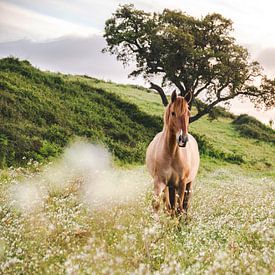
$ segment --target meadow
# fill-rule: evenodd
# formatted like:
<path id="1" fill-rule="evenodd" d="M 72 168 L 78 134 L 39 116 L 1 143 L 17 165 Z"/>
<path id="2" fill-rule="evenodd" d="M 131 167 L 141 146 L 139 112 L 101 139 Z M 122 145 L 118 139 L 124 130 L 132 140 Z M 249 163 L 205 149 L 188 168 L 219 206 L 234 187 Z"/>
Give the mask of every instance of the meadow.
<path id="1" fill-rule="evenodd" d="M 152 211 L 150 179 L 143 166 L 129 169 L 116 168 L 109 179 L 109 190 L 117 189 L 122 191 L 118 197 L 109 192 L 102 194 L 94 193 L 91 199 L 103 198 L 104 203 L 87 204 L 82 195 L 80 172 L 75 172 L 78 177 L 68 177 L 65 185 L 56 189 L 48 182 L 33 180 L 43 168 L 33 164 L 28 169 L 12 168 L 1 172 L 1 237 L 0 241 L 1 273 L 6 274 L 117 274 L 125 273 L 138 274 L 237 274 L 273 274 L 274 267 L 274 180 L 257 173 L 248 173 L 231 165 L 217 165 L 206 168 L 202 165 L 193 196 L 188 224 L 180 223 L 162 213 L 157 218 Z M 128 185 L 128 198 L 122 201 L 121 197 L 126 195 L 122 186 Z M 38 190 L 43 190 L 42 195 L 38 195 Z M 11 198 L 11 192 L 18 194 Z M 41 189 L 33 189 L 34 185 Z"/>
<path id="2" fill-rule="evenodd" d="M 237 118 L 225 112 L 212 122 L 206 117 L 190 125 L 190 131 L 198 138 L 201 154 L 201 164 L 193 195 L 187 224 L 171 218 L 161 212 L 158 216 L 153 213 L 151 203 L 151 180 L 143 164 L 146 146 L 155 133 L 161 129 L 163 108 L 157 95 L 141 87 L 122 85 L 102 81 L 85 76 L 72 76 L 39 71 L 28 63 L 12 59 L 0 60 L 1 74 L 0 158 L 2 167 L 0 174 L 0 273 L 5 274 L 211 274 L 271 274 L 275 272 L 274 212 L 275 174 L 274 168 L 275 158 L 274 131 L 260 125 L 257 129 L 258 137 L 251 135 L 251 130 L 243 132 L 236 125 Z"/>

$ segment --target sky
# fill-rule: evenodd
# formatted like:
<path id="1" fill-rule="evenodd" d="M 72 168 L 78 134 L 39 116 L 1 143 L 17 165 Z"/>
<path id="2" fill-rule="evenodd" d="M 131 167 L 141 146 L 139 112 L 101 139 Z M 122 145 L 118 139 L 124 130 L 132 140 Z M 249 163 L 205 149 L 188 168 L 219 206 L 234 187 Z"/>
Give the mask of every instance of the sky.
<path id="1" fill-rule="evenodd" d="M 139 0 L 135 1 L 121 0 L 103 0 L 99 1 L 91 0 L 23 0 L 0 0 L 0 57 L 12 55 L 23 59 L 27 59 L 34 65 L 42 69 L 74 74 L 85 74 L 102 79 L 123 83 L 132 83 L 146 85 L 141 78 L 131 80 L 127 77 L 133 66 L 123 68 L 121 63 L 117 62 L 115 57 L 108 54 L 102 54 L 101 50 L 106 45 L 102 36 L 105 22 L 112 14 L 120 4 L 133 3 L 136 7 L 150 12 L 155 11 L 161 11 L 165 8 L 179 9 L 193 16 L 200 17 L 212 12 L 217 12 L 230 19 L 234 22 L 234 30 L 233 35 L 238 43 L 248 48 L 252 59 L 258 60 L 264 68 L 264 72 L 270 77 L 275 77 L 275 1 L 271 0 L 172 0 Z M 255 116 L 266 123 L 271 119 L 275 120 L 275 110 L 265 112 L 255 110 L 252 105 L 247 102 L 242 103 L 238 100 L 232 100 L 231 111 L 237 114 L 245 112 Z"/>

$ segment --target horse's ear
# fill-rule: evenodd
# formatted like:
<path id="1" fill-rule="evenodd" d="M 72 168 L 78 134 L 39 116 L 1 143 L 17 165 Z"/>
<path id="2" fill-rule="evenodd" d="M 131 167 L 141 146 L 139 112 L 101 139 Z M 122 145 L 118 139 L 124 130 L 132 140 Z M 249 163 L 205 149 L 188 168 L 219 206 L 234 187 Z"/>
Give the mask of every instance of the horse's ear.
<path id="1" fill-rule="evenodd" d="M 170 106 L 170 104 L 166 107 L 164 115 L 164 119 L 165 125 L 167 125 L 169 121 L 170 109 L 171 104 Z"/>
<path id="2" fill-rule="evenodd" d="M 175 89 L 172 93 L 171 97 L 171 101 L 172 103 L 175 102 L 175 101 L 177 97 L 177 94 Z"/>
<path id="3" fill-rule="evenodd" d="M 191 92 L 188 92 L 184 97 L 188 104 L 191 102 L 193 97 Z"/>

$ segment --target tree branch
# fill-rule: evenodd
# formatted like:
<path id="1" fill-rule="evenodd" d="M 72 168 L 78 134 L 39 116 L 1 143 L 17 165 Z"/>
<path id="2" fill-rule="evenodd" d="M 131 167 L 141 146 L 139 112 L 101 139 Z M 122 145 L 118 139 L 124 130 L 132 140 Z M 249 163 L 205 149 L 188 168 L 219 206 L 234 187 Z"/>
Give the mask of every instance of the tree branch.
<path id="1" fill-rule="evenodd" d="M 207 83 L 202 87 L 197 90 L 195 94 L 194 92 L 194 97 L 197 97 L 201 91 L 202 91 L 208 87 L 212 82 L 212 80 Z"/>
<path id="2" fill-rule="evenodd" d="M 150 83 L 150 89 L 152 89 L 156 90 L 159 94 L 162 100 L 163 105 L 166 106 L 168 105 L 168 101 L 166 96 L 162 88 L 159 86 L 151 82 Z"/>
<path id="3" fill-rule="evenodd" d="M 235 94 L 233 95 L 232 95 L 222 98 L 217 99 L 210 104 L 201 111 L 199 112 L 194 116 L 190 117 L 189 122 L 191 123 L 197 120 L 208 113 L 209 113 L 209 112 L 214 106 L 223 101 L 226 101 L 235 97 L 236 96 L 238 95 Z"/>
<path id="4" fill-rule="evenodd" d="M 184 87 L 180 82 L 179 80 L 175 80 L 174 83 L 176 86 L 180 91 L 181 96 L 184 96 L 186 92 L 186 91 Z"/>

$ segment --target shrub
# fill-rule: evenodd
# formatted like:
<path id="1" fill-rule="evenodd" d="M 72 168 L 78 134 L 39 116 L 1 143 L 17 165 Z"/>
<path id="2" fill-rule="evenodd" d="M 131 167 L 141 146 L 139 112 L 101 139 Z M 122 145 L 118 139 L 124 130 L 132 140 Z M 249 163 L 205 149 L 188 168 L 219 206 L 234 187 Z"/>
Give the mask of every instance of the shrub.
<path id="1" fill-rule="evenodd" d="M 8 141 L 7 137 L 1 134 L 0 135 L 0 168 L 2 168 L 6 166 L 6 159 L 7 153 Z"/>
<path id="2" fill-rule="evenodd" d="M 208 115 L 208 118 L 211 120 L 217 119 L 220 117 L 228 118 L 233 119 L 237 118 L 236 117 L 235 115 L 226 110 L 226 108 L 219 106 L 215 106 L 217 107 L 212 108 Z M 200 99 L 196 98 L 194 101 L 195 108 L 202 109 L 206 107 L 206 104 L 202 101 Z"/>
<path id="3" fill-rule="evenodd" d="M 272 143 L 275 144 L 275 131 L 271 128 L 265 125 L 259 121 L 255 118 L 247 115 L 246 114 L 242 114 L 236 118 L 232 123 L 242 136 L 259 140 Z"/>
<path id="4" fill-rule="evenodd" d="M 212 109 L 208 115 L 208 116 L 210 120 L 217 119 L 218 117 L 222 117 L 226 118 L 235 119 L 236 117 L 236 116 L 228 111 L 223 107 L 219 106 L 217 106 Z"/>

